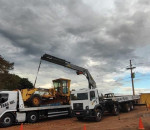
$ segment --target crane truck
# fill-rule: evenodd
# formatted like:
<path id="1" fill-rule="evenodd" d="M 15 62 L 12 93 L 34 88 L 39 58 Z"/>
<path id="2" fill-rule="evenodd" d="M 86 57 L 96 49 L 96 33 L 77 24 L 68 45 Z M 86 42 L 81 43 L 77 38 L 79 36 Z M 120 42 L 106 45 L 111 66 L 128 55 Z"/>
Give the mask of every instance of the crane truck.
<path id="1" fill-rule="evenodd" d="M 69 62 L 65 60 L 51 56 L 47 54 L 45 54 L 43 58 L 45 60 L 50 62 L 53 61 L 53 63 L 60 65 L 73 70 L 76 71 L 76 74 L 79 75 L 81 74 L 86 76 L 86 77 L 88 81 L 88 88 L 86 89 L 81 89 L 77 91 L 71 91 L 71 106 L 74 116 L 76 116 L 78 120 L 81 120 L 87 118 L 92 118 L 96 121 L 100 121 L 105 111 L 112 113 L 114 115 L 118 115 L 120 111 L 123 111 L 128 112 L 134 108 L 134 103 L 135 105 L 138 101 L 139 97 L 138 95 L 132 96 L 133 95 L 120 96 L 116 96 L 112 93 L 105 94 L 103 97 L 100 97 L 99 94 L 96 84 L 92 76 L 88 70 L 82 67 L 80 67 Z"/>

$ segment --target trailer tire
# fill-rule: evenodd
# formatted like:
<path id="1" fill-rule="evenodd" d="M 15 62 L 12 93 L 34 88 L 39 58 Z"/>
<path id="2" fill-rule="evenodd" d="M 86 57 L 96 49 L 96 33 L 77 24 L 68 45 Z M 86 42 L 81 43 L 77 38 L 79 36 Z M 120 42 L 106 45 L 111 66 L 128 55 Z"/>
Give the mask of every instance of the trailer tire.
<path id="1" fill-rule="evenodd" d="M 133 110 L 134 108 L 134 106 L 132 102 L 130 102 L 130 110 Z"/>
<path id="2" fill-rule="evenodd" d="M 12 125 L 14 121 L 14 118 L 12 114 L 8 113 L 4 114 L 6 115 L 3 115 L 0 121 L 0 126 L 3 127 L 7 127 Z"/>
<path id="3" fill-rule="evenodd" d="M 34 94 L 34 96 L 33 94 L 29 100 L 29 104 L 33 107 L 39 107 L 41 104 L 42 100 L 40 95 L 36 94 Z"/>
<path id="4" fill-rule="evenodd" d="M 128 103 L 124 104 L 124 106 L 125 112 L 129 112 L 131 109 L 130 110 L 130 105 L 131 104 Z"/>
<path id="5" fill-rule="evenodd" d="M 95 112 L 95 121 L 98 122 L 101 120 L 102 116 L 102 111 L 100 109 L 96 109 Z"/>
<path id="6" fill-rule="evenodd" d="M 30 123 L 36 123 L 38 120 L 38 116 L 37 112 L 29 112 L 27 115 L 27 122 Z"/>

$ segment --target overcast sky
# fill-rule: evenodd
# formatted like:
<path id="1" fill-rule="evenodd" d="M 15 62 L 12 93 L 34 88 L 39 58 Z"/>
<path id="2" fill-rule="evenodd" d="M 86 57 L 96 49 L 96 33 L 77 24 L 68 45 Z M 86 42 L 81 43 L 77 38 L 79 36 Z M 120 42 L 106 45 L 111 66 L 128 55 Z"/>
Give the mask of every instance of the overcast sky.
<path id="1" fill-rule="evenodd" d="M 79 66 L 87 68 L 95 80 L 99 91 L 104 93 L 108 92 L 112 92 L 128 94 L 132 94 L 130 76 L 130 71 L 125 69 L 129 65 L 129 61 L 131 58 L 133 65 L 137 68 L 133 71 L 136 72 L 135 85 L 136 94 L 143 92 L 150 92 L 150 55 L 150 10 L 150 0 L 72 0 L 12 0 L 14 1 L 6 0 L 0 0 L 0 54 L 9 61 L 15 63 L 14 67 L 14 71 L 10 72 L 29 79 L 33 84 L 35 79 L 40 59 L 41 56 L 46 53 L 59 57 Z M 39 87 L 52 87 L 51 81 L 56 78 L 68 78 L 72 80 L 71 88 L 76 89 L 83 88 L 87 88 L 87 81 L 84 76 L 76 76 L 75 72 L 43 61 L 41 67 L 36 86 Z"/>

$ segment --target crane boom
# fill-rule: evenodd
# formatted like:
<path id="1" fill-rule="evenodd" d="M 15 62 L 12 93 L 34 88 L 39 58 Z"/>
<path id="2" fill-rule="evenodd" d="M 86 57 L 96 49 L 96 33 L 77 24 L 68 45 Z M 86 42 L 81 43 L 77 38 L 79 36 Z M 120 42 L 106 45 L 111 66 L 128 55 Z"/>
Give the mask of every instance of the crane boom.
<path id="1" fill-rule="evenodd" d="M 67 61 L 66 60 L 55 57 L 48 54 L 44 54 L 41 58 L 43 60 L 54 63 L 55 64 L 57 64 L 65 67 L 76 71 L 77 75 L 81 74 L 85 75 L 88 81 L 89 85 L 89 89 L 93 89 L 96 88 L 96 83 L 87 69 L 74 65 Z"/>

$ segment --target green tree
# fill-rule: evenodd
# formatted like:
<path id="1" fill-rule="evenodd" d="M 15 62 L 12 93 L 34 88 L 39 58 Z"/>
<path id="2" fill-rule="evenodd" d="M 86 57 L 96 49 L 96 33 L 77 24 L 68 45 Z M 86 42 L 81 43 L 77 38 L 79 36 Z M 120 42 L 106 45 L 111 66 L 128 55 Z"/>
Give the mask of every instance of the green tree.
<path id="1" fill-rule="evenodd" d="M 17 89 L 22 89 L 29 88 L 29 89 L 33 88 L 33 84 L 26 78 L 22 78 L 19 83 L 19 88 Z"/>
<path id="2" fill-rule="evenodd" d="M 14 68 L 14 63 L 11 63 L 7 61 L 2 57 L 0 55 L 0 89 L 11 90 L 20 89 L 29 88 L 33 88 L 33 84 L 26 78 L 22 78 L 17 75 L 13 74 L 11 74 L 8 72 Z"/>
<path id="3" fill-rule="evenodd" d="M 14 67 L 14 63 L 9 63 L 11 62 L 7 61 L 0 55 L 0 73 L 8 73 L 10 69 L 11 71 Z"/>

